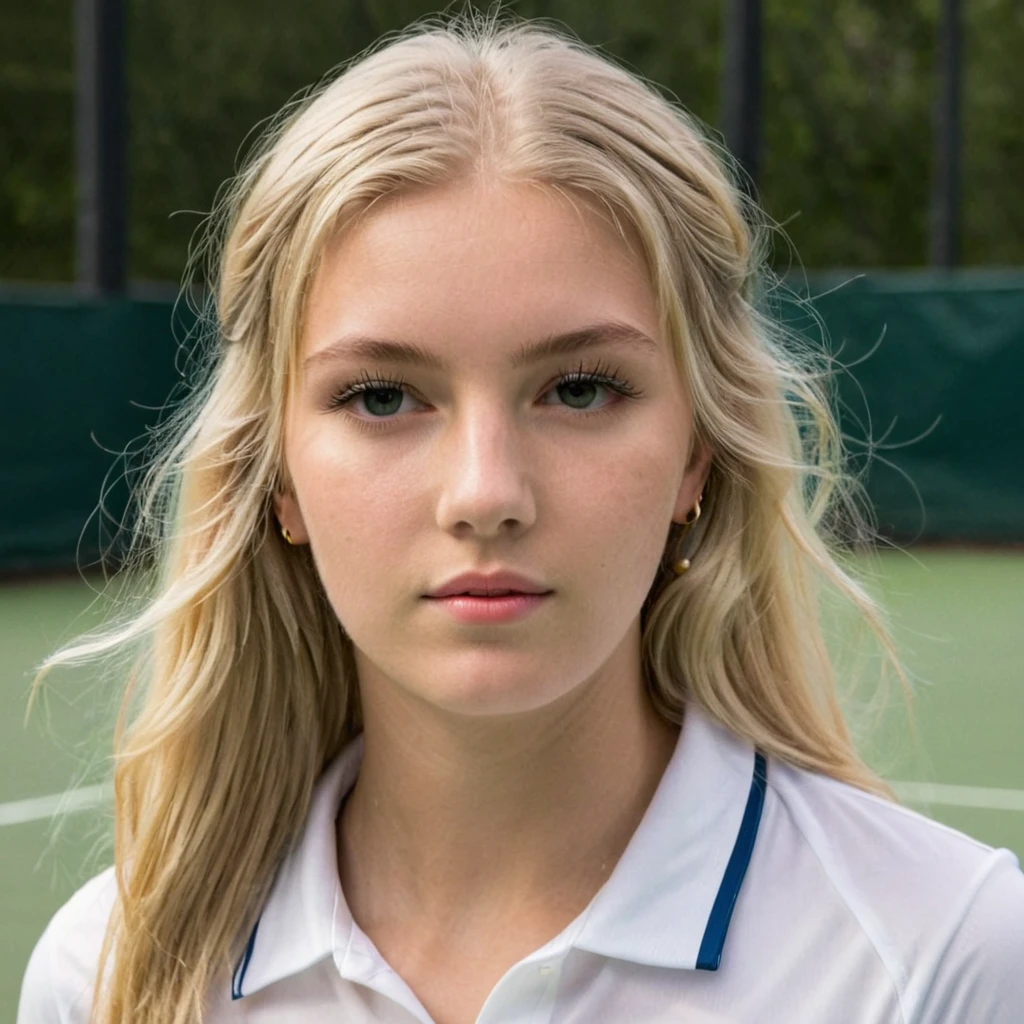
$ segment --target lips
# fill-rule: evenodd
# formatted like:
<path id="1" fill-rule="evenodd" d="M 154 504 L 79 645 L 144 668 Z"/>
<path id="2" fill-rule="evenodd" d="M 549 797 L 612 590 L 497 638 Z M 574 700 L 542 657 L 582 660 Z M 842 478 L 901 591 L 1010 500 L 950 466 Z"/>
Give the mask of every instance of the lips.
<path id="1" fill-rule="evenodd" d="M 550 593 L 551 589 L 525 575 L 505 569 L 501 569 L 487 573 L 477 572 L 464 573 L 452 578 L 425 596 L 435 598 L 463 596 L 496 597 L 514 595 L 533 595 Z"/>

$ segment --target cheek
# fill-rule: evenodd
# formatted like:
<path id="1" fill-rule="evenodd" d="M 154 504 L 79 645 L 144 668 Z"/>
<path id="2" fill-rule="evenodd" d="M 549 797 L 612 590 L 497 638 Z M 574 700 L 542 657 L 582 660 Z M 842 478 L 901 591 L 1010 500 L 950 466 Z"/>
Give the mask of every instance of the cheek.
<path id="1" fill-rule="evenodd" d="M 655 575 L 673 510 L 678 485 L 672 451 L 649 444 L 625 448 L 614 455 L 584 469 L 578 468 L 567 485 L 564 521 L 581 525 L 563 527 L 568 547 L 575 547 L 578 557 L 585 559 L 594 574 L 611 575 L 621 584 L 623 599 L 643 599 Z"/>
<path id="2" fill-rule="evenodd" d="M 622 446 L 591 471 L 592 478 L 602 491 L 607 508 L 611 511 L 620 510 L 620 518 L 640 528 L 649 521 L 663 517 L 665 507 L 671 509 L 678 484 L 675 474 L 677 458 L 665 445 L 659 445 L 651 441 L 652 431 L 643 443 Z"/>
<path id="3" fill-rule="evenodd" d="M 409 539 L 408 515 L 414 503 L 407 476 L 390 462 L 360 454 L 358 445 L 342 445 L 325 431 L 319 437 L 307 435 L 289 454 L 289 466 L 296 494 L 319 573 L 332 600 L 348 602 L 349 591 L 357 591 L 366 599 L 373 600 L 366 583 L 390 574 L 403 558 L 403 538 Z"/>

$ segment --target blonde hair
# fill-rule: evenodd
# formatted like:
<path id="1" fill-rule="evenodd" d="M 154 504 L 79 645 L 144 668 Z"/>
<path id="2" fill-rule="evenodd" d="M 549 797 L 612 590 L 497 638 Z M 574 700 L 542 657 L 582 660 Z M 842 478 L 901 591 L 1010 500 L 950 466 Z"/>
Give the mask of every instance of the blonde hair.
<path id="1" fill-rule="evenodd" d="M 823 584 L 858 608 L 904 679 L 880 609 L 842 563 L 845 544 L 870 538 L 830 406 L 829 362 L 757 309 L 767 270 L 766 230 L 726 154 L 689 116 L 649 84 L 558 28 L 513 17 L 467 13 L 423 20 L 377 46 L 283 113 L 216 206 L 206 249 L 218 259 L 214 342 L 204 383 L 181 408 L 141 493 L 132 566 L 155 557 L 160 572 L 139 613 L 50 657 L 44 669 L 130 649 L 142 652 L 125 690 L 115 734 L 115 861 L 118 896 L 104 939 L 92 1020 L 97 1024 L 178 1024 L 200 1020 L 211 984 L 225 984 L 287 851 L 302 831 L 317 776 L 362 725 L 351 644 L 326 599 L 307 549 L 288 549 L 273 527 L 273 494 L 288 485 L 282 454 L 283 417 L 309 283 L 328 237 L 389 195 L 489 176 L 546 187 L 601 211 L 642 247 L 667 336 L 692 398 L 695 431 L 714 452 L 693 568 L 678 579 L 669 569 L 680 534 L 670 531 L 664 561 L 641 610 L 644 675 L 657 712 L 677 723 L 690 701 L 771 756 L 890 798 L 888 787 L 860 759 L 845 722 L 818 609 Z"/>

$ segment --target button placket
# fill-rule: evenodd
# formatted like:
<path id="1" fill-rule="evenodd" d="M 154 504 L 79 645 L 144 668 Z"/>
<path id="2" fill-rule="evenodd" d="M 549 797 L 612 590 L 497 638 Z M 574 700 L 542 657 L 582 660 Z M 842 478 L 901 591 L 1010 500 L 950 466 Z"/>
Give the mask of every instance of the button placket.
<path id="1" fill-rule="evenodd" d="M 522 963 L 512 970 L 501 979 L 485 1004 L 476 1024 L 549 1024 L 553 1012 L 557 987 L 561 972 L 561 961 L 546 960 L 538 963 Z"/>
<path id="2" fill-rule="evenodd" d="M 536 973 L 543 987 L 539 994 L 533 1012 L 529 1018 L 530 1024 L 550 1024 L 555 1006 L 557 991 L 561 975 L 562 960 L 553 961 L 545 961 L 537 966 Z"/>

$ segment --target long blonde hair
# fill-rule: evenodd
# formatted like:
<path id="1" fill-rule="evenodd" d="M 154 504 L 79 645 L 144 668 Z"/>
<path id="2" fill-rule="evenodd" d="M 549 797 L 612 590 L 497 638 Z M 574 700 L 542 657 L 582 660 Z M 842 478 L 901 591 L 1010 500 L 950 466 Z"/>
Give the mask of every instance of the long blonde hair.
<path id="1" fill-rule="evenodd" d="M 689 383 L 696 431 L 714 451 L 692 570 L 677 578 L 670 569 L 679 534 L 670 532 L 663 565 L 641 610 L 644 671 L 652 702 L 663 717 L 678 723 L 690 701 L 771 756 L 890 798 L 888 787 L 860 759 L 845 722 L 819 614 L 822 586 L 843 595 L 869 624 L 904 679 L 880 609 L 843 563 L 848 546 L 871 537 L 831 408 L 829 362 L 759 310 L 766 282 L 767 227 L 738 185 L 735 168 L 711 135 L 649 84 L 561 29 L 507 15 L 464 13 L 424 19 L 378 45 L 284 112 L 217 203 L 207 241 L 217 287 L 205 381 L 175 415 L 140 495 L 132 566 L 157 565 L 152 591 L 138 613 L 53 655 L 43 669 L 133 650 L 139 661 L 125 689 L 115 735 L 115 868 L 118 895 L 103 943 L 92 1020 L 97 1024 L 179 1024 L 200 1020 L 210 985 L 225 981 L 271 887 L 276 869 L 305 822 L 314 784 L 326 764 L 362 726 L 351 643 L 327 602 L 307 549 L 288 549 L 273 527 L 273 494 L 289 484 L 282 457 L 283 415 L 308 286 L 328 237 L 387 196 L 486 176 L 532 183 L 587 202 L 640 243 L 678 369 Z"/>

